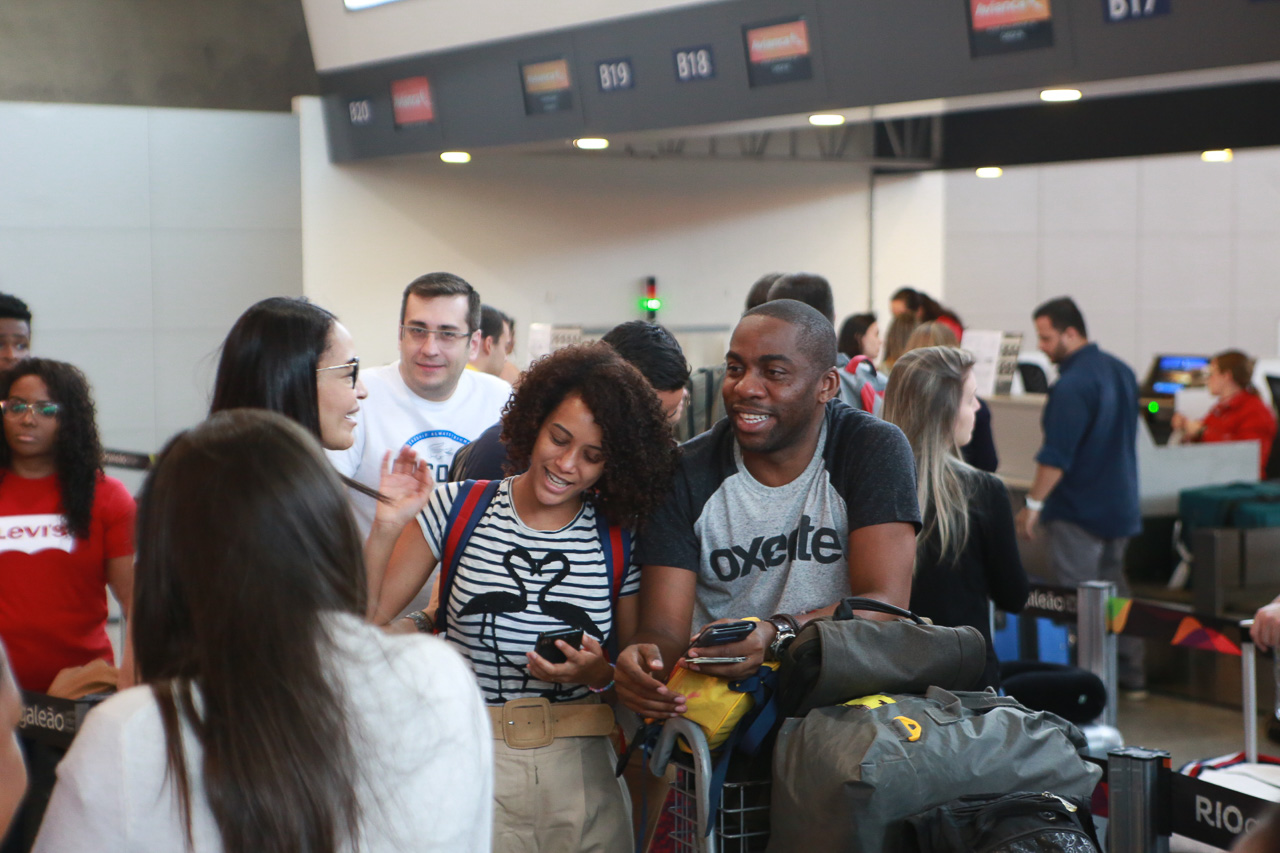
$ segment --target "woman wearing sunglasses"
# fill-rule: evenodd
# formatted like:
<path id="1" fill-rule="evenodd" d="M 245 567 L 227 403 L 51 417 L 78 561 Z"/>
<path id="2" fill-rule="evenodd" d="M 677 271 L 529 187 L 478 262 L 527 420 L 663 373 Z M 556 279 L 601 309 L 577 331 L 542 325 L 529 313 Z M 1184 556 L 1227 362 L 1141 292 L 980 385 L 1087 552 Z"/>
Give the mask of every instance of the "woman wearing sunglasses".
<path id="1" fill-rule="evenodd" d="M 272 297 L 254 304 L 240 316 L 224 341 L 214 386 L 210 415 L 237 407 L 272 410 L 298 423 L 320 441 L 324 450 L 345 450 L 353 445 L 357 414 L 367 391 L 359 376 L 359 362 L 350 333 L 331 312 L 302 298 Z M 377 490 L 339 474 L 345 485 L 386 505 L 383 515 L 392 519 L 389 531 L 377 526 L 370 532 L 371 542 L 385 540 L 378 548 L 391 549 L 401 528 L 424 506 L 434 485 L 427 467 L 409 447 L 403 447 L 393 461 L 389 450 L 383 459 L 383 473 Z"/>
<path id="2" fill-rule="evenodd" d="M 367 393 L 359 377 L 359 365 L 351 335 L 332 313 L 301 298 L 272 297 L 254 304 L 238 319 L 224 342 L 214 387 L 210 414 L 233 408 L 261 408 L 275 411 L 304 426 L 328 450 L 345 450 L 352 445 L 357 412 Z"/>
<path id="3" fill-rule="evenodd" d="M 113 653 L 106 629 L 108 611 L 106 589 L 109 585 L 126 614 L 132 599 L 134 500 L 121 482 L 101 472 L 102 453 L 88 381 L 77 368 L 64 362 L 36 358 L 24 360 L 0 376 L 4 440 L 0 448 L 0 635 L 8 649 L 19 686 L 43 693 L 60 670 L 100 659 L 113 663 Z"/>

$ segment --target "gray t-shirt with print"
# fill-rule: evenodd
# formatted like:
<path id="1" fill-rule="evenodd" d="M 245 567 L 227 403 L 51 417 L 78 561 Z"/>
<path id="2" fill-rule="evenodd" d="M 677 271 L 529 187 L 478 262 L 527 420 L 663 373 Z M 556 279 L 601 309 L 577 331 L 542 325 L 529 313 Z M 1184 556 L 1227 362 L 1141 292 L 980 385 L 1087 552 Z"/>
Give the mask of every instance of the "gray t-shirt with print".
<path id="1" fill-rule="evenodd" d="M 829 605 L 850 594 L 847 552 L 849 531 L 893 521 L 920 525 L 916 496 L 914 460 L 908 442 L 897 427 L 834 400 L 827 406 L 822 433 L 814 458 L 801 475 L 786 485 L 773 488 L 759 483 L 747 471 L 728 419 L 720 421 L 712 430 L 682 445 L 682 460 L 670 497 L 637 536 L 637 560 L 644 565 L 664 565 L 696 571 L 698 579 L 692 629 L 715 619 L 802 612 Z"/>

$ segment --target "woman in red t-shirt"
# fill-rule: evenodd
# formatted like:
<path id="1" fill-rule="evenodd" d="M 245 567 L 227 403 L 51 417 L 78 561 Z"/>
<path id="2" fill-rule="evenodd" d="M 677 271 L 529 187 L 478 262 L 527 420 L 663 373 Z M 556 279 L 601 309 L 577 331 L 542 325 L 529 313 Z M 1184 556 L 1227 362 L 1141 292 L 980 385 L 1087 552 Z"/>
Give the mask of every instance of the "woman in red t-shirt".
<path id="1" fill-rule="evenodd" d="M 25 689 L 45 693 L 58 671 L 100 658 L 111 664 L 115 658 L 106 630 L 108 585 L 127 614 L 132 598 L 134 500 L 121 482 L 102 473 L 102 452 L 88 383 L 81 371 L 67 363 L 45 359 L 27 359 L 0 375 L 0 403 L 3 407 L 3 440 L 0 444 L 0 637 L 7 647 L 18 683 Z M 131 657 L 126 647 L 122 681 L 131 670 Z"/>
<path id="2" fill-rule="evenodd" d="M 1210 442 L 1256 440 L 1260 442 L 1260 478 L 1264 478 L 1270 450 L 1277 431 L 1276 419 L 1270 408 L 1260 397 L 1251 383 L 1254 361 L 1238 350 L 1228 350 L 1214 356 L 1210 361 L 1207 385 L 1209 392 L 1219 400 L 1201 422 L 1175 412 L 1171 422 L 1174 429 L 1182 432 L 1184 442 Z"/>

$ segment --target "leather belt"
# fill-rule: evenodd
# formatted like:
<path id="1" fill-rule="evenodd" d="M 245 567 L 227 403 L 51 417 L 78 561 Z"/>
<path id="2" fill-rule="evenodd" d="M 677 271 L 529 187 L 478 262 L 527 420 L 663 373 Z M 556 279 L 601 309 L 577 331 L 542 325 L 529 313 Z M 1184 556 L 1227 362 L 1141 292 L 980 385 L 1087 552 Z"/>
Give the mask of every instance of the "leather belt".
<path id="1" fill-rule="evenodd" d="M 487 706 L 495 739 L 501 739 L 512 749 L 530 749 L 549 745 L 558 737 L 584 737 L 609 735 L 616 725 L 613 708 L 600 704 L 559 703 L 553 704 L 544 698 L 525 698 L 511 700 L 500 706 Z"/>

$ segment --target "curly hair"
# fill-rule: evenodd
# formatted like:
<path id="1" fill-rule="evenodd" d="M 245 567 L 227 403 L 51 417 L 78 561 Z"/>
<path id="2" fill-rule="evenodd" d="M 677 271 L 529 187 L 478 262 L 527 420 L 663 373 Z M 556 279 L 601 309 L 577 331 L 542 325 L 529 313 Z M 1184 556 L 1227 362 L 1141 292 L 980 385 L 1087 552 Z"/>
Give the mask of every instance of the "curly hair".
<path id="1" fill-rule="evenodd" d="M 63 513 L 73 537 L 84 539 L 88 537 L 96 486 L 102 463 L 102 448 L 96 424 L 96 412 L 88 381 L 79 369 L 69 363 L 41 358 L 31 358 L 21 361 L 0 376 L 0 399 L 8 399 L 12 386 L 23 377 L 34 375 L 41 379 L 47 387 L 51 401 L 60 405 L 55 443 L 55 460 L 62 501 Z M 12 453 L 6 437 L 0 444 L 0 468 L 8 470 L 12 464 Z"/>
<path id="2" fill-rule="evenodd" d="M 544 422 L 568 395 L 577 394 L 589 408 L 603 435 L 605 469 L 589 498 L 611 522 L 632 527 L 640 527 L 668 495 L 677 462 L 675 442 L 656 394 L 638 370 L 605 343 L 564 347 L 532 364 L 503 412 L 501 441 L 508 447 L 508 470 L 513 473 L 527 470 L 537 438 Z"/>

